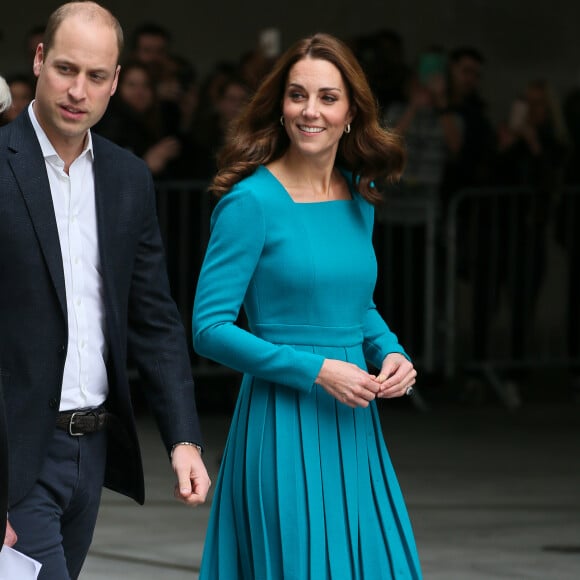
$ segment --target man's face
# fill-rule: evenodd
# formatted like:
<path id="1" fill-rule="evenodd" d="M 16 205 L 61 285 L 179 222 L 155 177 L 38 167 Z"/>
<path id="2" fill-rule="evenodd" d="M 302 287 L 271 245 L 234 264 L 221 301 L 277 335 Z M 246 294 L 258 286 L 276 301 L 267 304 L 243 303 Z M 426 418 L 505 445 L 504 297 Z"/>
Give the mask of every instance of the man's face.
<path id="1" fill-rule="evenodd" d="M 110 98 L 116 89 L 119 69 L 118 64 L 118 46 L 114 29 L 98 19 L 89 21 L 78 14 L 65 19 L 56 32 L 53 45 L 45 55 L 42 43 L 37 47 L 34 63 L 34 73 L 38 77 L 34 110 L 38 120 L 57 152 L 61 153 L 60 148 L 71 149 L 82 149 L 87 132 L 104 114 Z"/>

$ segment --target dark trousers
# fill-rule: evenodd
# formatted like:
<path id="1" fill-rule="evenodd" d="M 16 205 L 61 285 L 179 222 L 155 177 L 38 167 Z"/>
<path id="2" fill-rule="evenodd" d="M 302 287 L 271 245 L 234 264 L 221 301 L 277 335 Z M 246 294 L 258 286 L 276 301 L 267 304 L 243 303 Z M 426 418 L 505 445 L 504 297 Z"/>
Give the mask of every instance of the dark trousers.
<path id="1" fill-rule="evenodd" d="M 38 580 L 73 580 L 78 578 L 91 543 L 101 497 L 105 469 L 107 436 L 105 430 L 73 438 L 65 430 L 55 429 L 42 470 L 35 485 L 22 501 L 10 508 L 9 520 L 19 537 L 15 548 L 43 564 Z"/>

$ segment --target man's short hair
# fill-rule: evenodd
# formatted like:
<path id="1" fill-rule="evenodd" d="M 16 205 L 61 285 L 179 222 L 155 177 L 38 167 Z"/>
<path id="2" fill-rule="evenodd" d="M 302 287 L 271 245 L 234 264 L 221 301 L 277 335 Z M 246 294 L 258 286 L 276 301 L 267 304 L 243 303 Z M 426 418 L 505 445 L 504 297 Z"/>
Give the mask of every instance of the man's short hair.
<path id="1" fill-rule="evenodd" d="M 56 33 L 61 24 L 68 18 L 75 15 L 81 14 L 89 20 L 99 20 L 106 24 L 111 26 L 115 32 L 117 38 L 118 54 L 118 59 L 120 59 L 124 44 L 123 32 L 119 22 L 108 9 L 91 0 L 87 1 L 81 0 L 63 4 L 52 13 L 49 18 L 44 32 L 43 43 L 43 52 L 45 57 L 53 45 Z"/>

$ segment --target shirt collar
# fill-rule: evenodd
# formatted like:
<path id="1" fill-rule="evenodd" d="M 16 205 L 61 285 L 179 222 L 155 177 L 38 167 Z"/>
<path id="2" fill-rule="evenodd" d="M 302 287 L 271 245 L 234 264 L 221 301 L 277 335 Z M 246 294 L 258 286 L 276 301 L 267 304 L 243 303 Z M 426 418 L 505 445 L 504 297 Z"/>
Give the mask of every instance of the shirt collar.
<path id="1" fill-rule="evenodd" d="M 62 162 L 60 158 L 39 122 L 34 112 L 33 106 L 34 100 L 28 105 L 28 113 L 38 140 L 45 160 L 53 160 L 58 159 Z M 86 155 L 88 155 L 91 161 L 94 159 L 93 145 L 91 131 L 88 130 L 85 145 L 79 157 Z"/>

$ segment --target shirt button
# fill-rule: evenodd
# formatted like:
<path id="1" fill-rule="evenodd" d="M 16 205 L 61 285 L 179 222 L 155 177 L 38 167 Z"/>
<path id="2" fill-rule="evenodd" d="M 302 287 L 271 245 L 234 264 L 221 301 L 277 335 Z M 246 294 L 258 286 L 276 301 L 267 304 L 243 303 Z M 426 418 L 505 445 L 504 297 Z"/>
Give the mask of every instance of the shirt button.
<path id="1" fill-rule="evenodd" d="M 49 407 L 53 409 L 57 407 L 58 405 L 58 400 L 56 397 L 49 399 Z"/>

